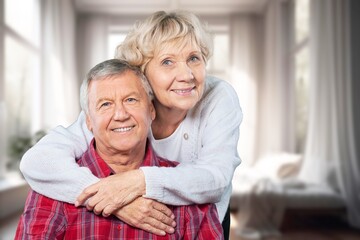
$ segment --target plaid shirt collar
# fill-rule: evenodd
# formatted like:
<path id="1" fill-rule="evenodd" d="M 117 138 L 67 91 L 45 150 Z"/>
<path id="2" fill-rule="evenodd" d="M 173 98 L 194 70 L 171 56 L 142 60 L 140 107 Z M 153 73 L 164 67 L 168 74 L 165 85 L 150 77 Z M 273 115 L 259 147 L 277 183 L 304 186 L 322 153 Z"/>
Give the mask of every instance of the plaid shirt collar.
<path id="1" fill-rule="evenodd" d="M 92 139 L 89 149 L 88 149 L 79 161 L 78 163 L 82 166 L 88 167 L 94 175 L 100 178 L 104 178 L 116 173 L 111 169 L 111 168 L 100 156 L 97 152 L 95 148 L 95 139 Z M 154 150 L 153 150 L 149 141 L 147 139 L 146 149 L 144 159 L 141 166 L 159 166 L 160 164 L 158 159 L 155 154 Z"/>

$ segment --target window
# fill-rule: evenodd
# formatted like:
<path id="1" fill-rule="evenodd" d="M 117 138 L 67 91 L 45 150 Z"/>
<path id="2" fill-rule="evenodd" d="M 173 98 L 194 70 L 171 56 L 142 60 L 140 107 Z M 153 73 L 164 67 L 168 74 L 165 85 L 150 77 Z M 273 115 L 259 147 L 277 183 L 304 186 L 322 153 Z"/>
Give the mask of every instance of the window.
<path id="1" fill-rule="evenodd" d="M 295 93 L 296 97 L 295 101 L 296 107 L 295 120 L 296 118 L 296 152 L 304 152 L 308 122 L 308 105 L 309 83 L 309 12 L 309 0 L 296 0 L 294 3 L 294 34 L 295 32 L 292 59 L 294 67 Z"/>
<path id="2" fill-rule="evenodd" d="M 0 80 L 3 87 L 3 95 L 1 99 L 2 111 L 3 116 L 0 123 L 2 124 L 1 128 L 4 129 L 5 142 L 2 147 L 7 151 L 1 151 L 1 168 L 4 173 L 4 168 L 9 169 L 17 169 L 19 161 L 23 152 L 31 142 L 31 136 L 35 129 L 37 111 L 34 107 L 38 102 L 37 95 L 40 79 L 40 0 L 30 0 L 26 1 L 18 0 L 5 0 L 0 8 L 3 13 L 4 18 L 1 23 L 3 30 L 0 37 L 4 47 L 3 51 L 0 51 L 2 61 L 1 72 L 2 77 Z"/>
<path id="3" fill-rule="evenodd" d="M 210 75 L 213 75 L 222 79 L 230 79 L 227 77 L 227 73 L 229 65 L 229 58 L 230 60 L 229 51 L 229 34 L 227 33 L 214 33 L 213 35 L 214 47 L 213 51 L 213 55 L 210 59 L 207 66 L 207 70 Z"/>
<path id="4" fill-rule="evenodd" d="M 127 33 L 122 33 L 112 32 L 114 33 L 109 33 L 108 40 L 108 58 L 114 58 L 115 51 L 117 46 L 124 41 L 125 37 L 126 37 Z"/>

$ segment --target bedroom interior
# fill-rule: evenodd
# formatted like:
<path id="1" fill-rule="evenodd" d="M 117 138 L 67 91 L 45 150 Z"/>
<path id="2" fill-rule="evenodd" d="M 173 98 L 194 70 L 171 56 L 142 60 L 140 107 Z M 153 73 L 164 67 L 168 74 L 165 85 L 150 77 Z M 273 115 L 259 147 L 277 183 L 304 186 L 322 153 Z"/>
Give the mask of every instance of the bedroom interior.
<path id="1" fill-rule="evenodd" d="M 360 125 L 359 91 L 360 87 L 360 47 L 355 43 L 360 42 L 359 16 L 360 2 L 355 0 L 213 0 L 200 1 L 180 0 L 133 1 L 129 0 L 108 0 L 104 1 L 88 0 L 2 0 L 0 4 L 0 133 L 0 239 L 12 239 L 19 215 L 22 210 L 29 188 L 17 169 L 23 152 L 38 140 L 45 132 L 58 125 L 67 126 L 75 120 L 80 110 L 78 91 L 83 74 L 96 63 L 113 56 L 115 47 L 124 37 L 134 22 L 157 10 L 185 9 L 195 12 L 209 27 L 214 37 L 214 56 L 207 66 L 208 72 L 230 82 L 238 93 L 244 115 L 238 148 L 242 162 L 233 175 L 233 192 L 230 204 L 232 215 L 231 239 L 360 239 Z"/>

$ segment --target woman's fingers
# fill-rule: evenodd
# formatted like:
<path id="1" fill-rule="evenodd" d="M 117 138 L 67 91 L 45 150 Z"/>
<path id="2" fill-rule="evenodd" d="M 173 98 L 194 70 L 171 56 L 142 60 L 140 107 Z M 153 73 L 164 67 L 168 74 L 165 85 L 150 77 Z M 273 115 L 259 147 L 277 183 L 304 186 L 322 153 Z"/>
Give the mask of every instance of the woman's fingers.
<path id="1" fill-rule="evenodd" d="M 97 193 L 99 188 L 99 183 L 101 182 L 98 182 L 84 189 L 82 193 L 78 196 L 75 202 L 75 206 L 77 207 L 80 206 L 85 205 L 86 201 L 90 199 L 91 197 Z"/>
<path id="2" fill-rule="evenodd" d="M 141 170 L 133 170 L 127 172 L 110 176 L 102 179 L 98 182 L 86 188 L 79 196 L 76 201 L 75 206 L 85 205 L 90 210 L 94 209 L 97 214 L 103 213 L 104 216 L 108 216 L 114 211 L 124 206 L 145 193 L 145 181 L 144 176 Z"/>
<path id="3" fill-rule="evenodd" d="M 80 194 L 75 202 L 75 206 L 77 207 L 79 206 L 86 205 L 88 204 L 86 204 L 89 199 L 97 193 L 99 186 L 98 188 L 98 183 L 96 183 L 88 187 Z"/>
<path id="4" fill-rule="evenodd" d="M 153 204 L 153 208 L 157 210 L 163 214 L 166 215 L 163 217 L 166 218 L 164 217 L 166 216 L 172 219 L 176 218 L 175 217 L 172 211 L 165 205 L 156 201 L 153 201 L 152 206 Z M 161 220 L 160 218 L 159 220 Z"/>

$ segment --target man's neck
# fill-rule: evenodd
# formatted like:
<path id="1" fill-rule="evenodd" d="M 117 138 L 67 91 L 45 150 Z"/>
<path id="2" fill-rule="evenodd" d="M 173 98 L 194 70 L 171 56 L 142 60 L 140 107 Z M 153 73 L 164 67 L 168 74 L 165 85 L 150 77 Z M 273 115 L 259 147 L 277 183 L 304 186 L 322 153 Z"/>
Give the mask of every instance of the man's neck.
<path id="1" fill-rule="evenodd" d="M 142 164 L 144 159 L 146 147 L 146 143 L 142 145 L 128 151 L 124 152 L 118 152 L 110 153 L 112 152 L 101 151 L 101 149 L 96 149 L 96 151 L 99 155 L 110 167 L 115 173 L 119 173 L 124 172 L 131 170 L 138 169 Z"/>

